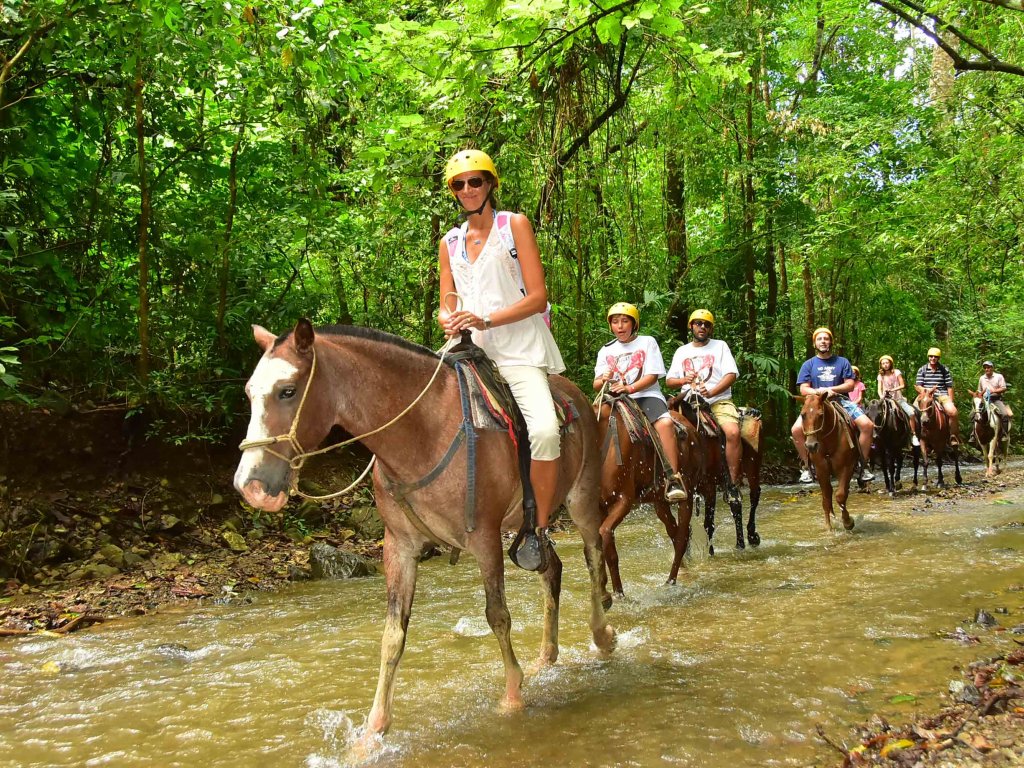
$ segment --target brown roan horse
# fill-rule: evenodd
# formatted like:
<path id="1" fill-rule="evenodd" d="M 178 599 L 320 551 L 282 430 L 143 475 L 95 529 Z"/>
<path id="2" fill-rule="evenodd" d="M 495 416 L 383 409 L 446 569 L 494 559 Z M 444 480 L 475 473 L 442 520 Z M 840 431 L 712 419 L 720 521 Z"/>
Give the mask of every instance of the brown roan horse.
<path id="1" fill-rule="evenodd" d="M 943 476 L 943 459 L 948 449 L 952 455 L 955 467 L 955 479 L 957 484 L 963 483 L 959 465 L 958 446 L 950 444 L 951 437 L 950 420 L 935 398 L 936 387 L 930 387 L 918 397 L 918 405 L 920 413 L 920 450 L 914 454 L 914 485 L 918 485 L 918 475 L 919 461 L 923 461 L 923 479 L 922 488 L 926 489 L 928 484 L 928 460 L 930 453 L 934 458 L 938 474 L 937 487 L 945 487 Z"/>
<path id="2" fill-rule="evenodd" d="M 391 723 L 396 671 L 404 649 L 420 558 L 431 546 L 444 545 L 470 552 L 478 562 L 485 591 L 487 620 L 499 643 L 504 663 L 506 683 L 502 706 L 513 710 L 522 706 L 521 688 L 524 677 L 510 641 L 511 619 L 505 600 L 502 530 L 518 529 L 522 517 L 521 488 L 516 451 L 510 439 L 499 431 L 480 432 L 476 446 L 475 526 L 468 532 L 465 509 L 468 483 L 466 445 L 456 446 L 463 420 L 456 372 L 427 349 L 382 332 L 342 326 L 314 330 L 308 321 L 300 319 L 293 331 L 280 337 L 254 325 L 254 336 L 264 353 L 246 387 L 253 411 L 234 485 L 249 504 L 273 512 L 283 507 L 303 453 L 319 445 L 335 424 L 357 437 L 377 457 L 373 478 L 377 507 L 385 526 L 383 553 L 387 598 L 378 686 L 366 726 L 371 733 L 384 733 Z M 582 537 L 590 579 L 589 624 L 596 646 L 606 652 L 614 647 L 614 632 L 605 619 L 604 569 L 600 535 L 598 429 L 589 404 L 577 387 L 560 376 L 550 377 L 552 389 L 574 402 L 580 417 L 564 435 L 557 502 L 564 502 Z M 558 619 L 562 563 L 552 551 L 549 566 L 540 577 L 545 604 L 540 663 L 554 663 L 558 654 Z M 428 386 L 427 395 L 408 408 Z"/>
<path id="3" fill-rule="evenodd" d="M 972 396 L 973 403 L 972 418 L 972 438 L 984 455 L 987 461 L 986 477 L 994 477 L 1001 472 L 1001 463 L 1005 460 L 1008 449 L 1008 441 L 1005 437 L 1006 433 L 1004 424 L 992 402 L 986 401 L 982 393 L 969 390 Z"/>
<path id="4" fill-rule="evenodd" d="M 855 526 L 846 508 L 850 482 L 859 460 L 857 438 L 850 427 L 850 421 L 839 405 L 829 401 L 826 395 L 820 394 L 803 395 L 803 407 L 800 413 L 809 457 L 814 463 L 818 481 L 822 494 L 822 503 L 827 529 L 833 530 L 831 518 L 834 513 L 833 500 L 832 475 L 836 475 L 835 501 L 839 507 L 844 528 L 848 531 Z"/>

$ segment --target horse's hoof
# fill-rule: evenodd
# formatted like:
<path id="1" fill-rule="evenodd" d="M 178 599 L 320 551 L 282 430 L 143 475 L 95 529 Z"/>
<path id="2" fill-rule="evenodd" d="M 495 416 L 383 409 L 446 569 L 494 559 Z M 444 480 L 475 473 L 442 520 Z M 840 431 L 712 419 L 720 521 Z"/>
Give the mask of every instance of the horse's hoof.
<path id="1" fill-rule="evenodd" d="M 751 546 L 756 547 L 760 546 L 761 540 L 760 535 L 756 532 L 748 533 L 748 540 Z"/>
<path id="2" fill-rule="evenodd" d="M 666 580 L 665 585 L 666 586 L 676 586 L 677 582 L 677 580 L 671 578 Z"/>
<path id="3" fill-rule="evenodd" d="M 853 529 L 855 525 L 854 521 L 851 519 L 843 520 L 843 526 L 845 530 L 849 531 Z"/>
<path id="4" fill-rule="evenodd" d="M 613 599 L 612 595 L 606 592 L 602 597 L 602 608 L 606 611 L 610 610 L 613 604 Z"/>
<path id="5" fill-rule="evenodd" d="M 507 696 L 500 702 L 499 709 L 502 714 L 511 714 L 519 712 L 525 708 L 521 697 L 512 698 Z"/>
<path id="6" fill-rule="evenodd" d="M 606 624 L 603 628 L 593 634 L 593 640 L 598 649 L 604 654 L 610 654 L 614 649 L 616 645 L 616 634 L 614 628 Z"/>
<path id="7" fill-rule="evenodd" d="M 745 542 L 741 539 L 737 539 L 736 544 L 736 549 L 739 550 L 745 550 L 746 546 Z"/>
<path id="8" fill-rule="evenodd" d="M 714 548 L 712 544 L 709 544 L 709 556 L 714 556 L 715 553 Z"/>
<path id="9" fill-rule="evenodd" d="M 383 748 L 383 734 L 367 728 L 351 744 L 346 751 L 345 764 L 350 765 L 357 765 L 369 763 L 379 757 Z"/>

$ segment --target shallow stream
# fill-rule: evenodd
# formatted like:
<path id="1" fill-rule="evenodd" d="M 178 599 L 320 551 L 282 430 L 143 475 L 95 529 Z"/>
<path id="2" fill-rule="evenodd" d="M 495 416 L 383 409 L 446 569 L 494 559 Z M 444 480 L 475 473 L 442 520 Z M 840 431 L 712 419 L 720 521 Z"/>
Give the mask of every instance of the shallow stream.
<path id="1" fill-rule="evenodd" d="M 560 661 L 527 681 L 524 712 L 507 716 L 496 709 L 504 685 L 500 657 L 483 615 L 483 592 L 471 557 L 452 568 L 440 557 L 422 564 L 407 648 L 399 674 L 393 726 L 373 764 L 385 766 L 698 766 L 835 765 L 838 759 L 813 733 L 818 723 L 837 741 L 875 711 L 898 720 L 942 706 L 937 694 L 954 677 L 953 666 L 1009 648 L 1010 637 L 969 623 L 977 608 L 987 607 L 1006 628 L 1024 623 L 1024 527 L 1024 491 L 1013 489 L 961 501 L 904 496 L 894 504 L 880 495 L 852 495 L 850 509 L 858 524 L 853 534 L 824 532 L 819 496 L 788 487 L 765 489 L 760 516 L 761 548 L 735 553 L 731 520 L 720 516 L 715 558 L 692 561 L 675 588 L 664 585 L 672 549 L 653 513 L 636 509 L 618 530 L 626 597 L 609 614 L 620 638 L 614 656 L 603 661 L 591 647 L 586 623 L 587 589 L 579 539 L 572 530 L 555 537 L 564 563 Z M 369 709 L 376 680 L 384 603 L 383 578 L 346 582 L 302 584 L 243 606 L 205 606 L 98 626 L 63 638 L 28 637 L 0 643 L 0 766 L 345 766 L 350 745 Z M 540 594 L 532 576 L 510 568 L 507 587 L 518 655 L 526 668 L 540 646 Z M 983 644 L 969 647 L 941 636 L 961 624 Z"/>

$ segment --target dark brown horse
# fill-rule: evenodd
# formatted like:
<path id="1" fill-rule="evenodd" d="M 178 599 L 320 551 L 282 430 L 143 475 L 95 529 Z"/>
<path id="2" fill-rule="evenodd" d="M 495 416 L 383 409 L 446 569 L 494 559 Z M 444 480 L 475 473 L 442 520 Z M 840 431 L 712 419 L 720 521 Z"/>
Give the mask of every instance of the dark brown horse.
<path id="1" fill-rule="evenodd" d="M 419 557 L 432 546 L 448 546 L 469 552 L 478 562 L 485 590 L 487 619 L 500 645 L 507 680 L 502 705 L 512 709 L 521 707 L 522 672 L 510 640 L 511 621 L 505 598 L 502 530 L 518 529 L 523 513 L 516 449 L 505 433 L 481 432 L 475 444 L 475 467 L 467 468 L 457 374 L 429 350 L 393 336 L 365 329 L 335 326 L 315 333 L 308 321 L 300 320 L 293 332 L 277 337 L 257 325 L 253 332 L 264 353 L 246 387 L 252 406 L 252 416 L 234 484 L 248 503 L 265 510 L 281 510 L 304 456 L 324 439 L 335 424 L 354 435 L 377 457 L 373 478 L 378 511 L 385 525 L 383 558 L 387 591 L 379 680 L 367 724 L 370 733 L 384 733 L 390 725 L 396 672 L 403 652 L 415 588 Z M 596 646 L 610 652 L 615 634 L 605 620 L 603 555 L 601 550 L 597 426 L 589 404 L 577 387 L 562 377 L 551 376 L 552 390 L 574 403 L 581 416 L 564 435 L 557 503 L 564 501 L 581 536 L 590 577 L 590 628 Z M 552 551 L 549 566 L 540 577 L 545 605 L 540 661 L 553 664 L 558 654 L 558 619 L 562 563 Z M 476 489 L 475 505 L 467 505 L 468 474 L 474 473 Z"/>
<path id="2" fill-rule="evenodd" d="M 1005 439 L 1005 425 L 994 404 L 986 400 L 981 392 L 970 391 L 973 400 L 972 421 L 972 439 L 977 445 L 985 457 L 987 462 L 986 477 L 994 477 L 1001 472 L 1001 464 L 1005 460 L 1008 449 L 1008 439 Z"/>
<path id="3" fill-rule="evenodd" d="M 804 395 L 801 416 L 808 454 L 814 465 L 817 478 L 822 494 L 822 503 L 827 529 L 833 530 L 831 519 L 834 514 L 832 476 L 836 477 L 835 501 L 839 507 L 844 528 L 849 531 L 855 525 L 846 508 L 850 482 L 859 460 L 857 437 L 850 420 L 840 405 L 822 394 Z"/>
<path id="4" fill-rule="evenodd" d="M 898 403 L 890 397 L 882 400 L 873 400 L 867 405 L 866 412 L 874 423 L 874 436 L 873 447 L 882 469 L 887 491 L 892 499 L 901 485 L 900 480 L 906 445 L 911 435 L 911 427 L 909 419 Z"/>
<path id="5" fill-rule="evenodd" d="M 955 467 L 955 479 L 957 484 L 963 483 L 959 465 L 959 446 L 951 444 L 951 421 L 935 398 L 936 387 L 931 387 L 919 396 L 917 402 L 920 412 L 920 450 L 914 454 L 914 483 L 917 487 L 919 462 L 923 462 L 923 478 L 922 489 L 928 489 L 928 463 L 929 455 L 934 457 L 938 476 L 937 487 L 945 487 L 943 476 L 943 460 L 947 452 L 952 455 Z"/>
<path id="6" fill-rule="evenodd" d="M 747 543 L 755 547 L 760 545 L 760 537 L 756 529 L 756 513 L 761 493 L 760 474 L 762 462 L 761 439 L 760 433 L 762 424 L 760 416 L 756 411 L 741 409 L 740 436 L 741 444 L 740 485 L 745 479 L 749 489 L 749 512 L 746 523 L 745 538 L 741 499 L 725 497 L 734 521 L 736 536 L 735 545 L 736 549 L 744 549 Z M 691 463 L 697 474 L 693 481 L 697 485 L 704 487 L 709 493 L 700 493 L 705 502 L 705 528 L 708 533 L 710 554 L 715 554 L 711 540 L 715 530 L 716 492 L 718 488 L 728 488 L 729 478 L 723 434 L 709 436 L 703 428 L 697 430 L 697 451 L 704 460 Z M 696 409 L 709 409 L 707 402 L 692 393 L 673 397 L 669 406 L 689 424 L 696 424 L 700 418 Z"/>

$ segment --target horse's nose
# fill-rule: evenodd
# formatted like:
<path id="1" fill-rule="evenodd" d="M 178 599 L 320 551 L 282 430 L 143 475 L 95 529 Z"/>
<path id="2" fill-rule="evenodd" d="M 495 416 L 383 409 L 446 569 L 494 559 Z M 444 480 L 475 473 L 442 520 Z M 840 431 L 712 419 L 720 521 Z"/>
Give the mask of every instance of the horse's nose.
<path id="1" fill-rule="evenodd" d="M 817 452 L 819 445 L 818 441 L 815 439 L 808 439 L 805 444 L 808 451 L 813 454 Z"/>

